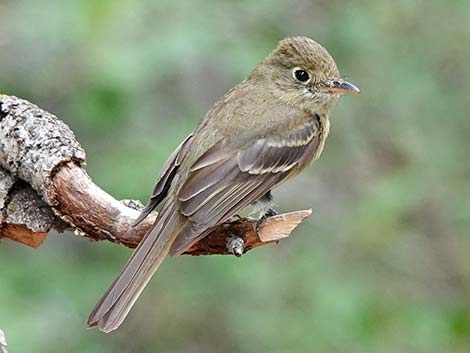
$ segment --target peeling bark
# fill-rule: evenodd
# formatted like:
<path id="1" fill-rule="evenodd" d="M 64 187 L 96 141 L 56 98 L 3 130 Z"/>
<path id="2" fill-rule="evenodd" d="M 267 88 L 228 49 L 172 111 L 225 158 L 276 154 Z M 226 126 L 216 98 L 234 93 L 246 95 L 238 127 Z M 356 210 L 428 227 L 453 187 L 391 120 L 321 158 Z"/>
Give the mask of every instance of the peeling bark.
<path id="1" fill-rule="evenodd" d="M 12 175 L 26 181 L 48 204 L 47 191 L 50 186 L 53 171 L 64 163 L 72 160 L 79 164 L 85 164 L 85 153 L 68 126 L 55 116 L 39 108 L 35 105 L 19 98 L 4 95 L 0 95 L 0 165 Z"/>
<path id="2" fill-rule="evenodd" d="M 22 99 L 0 94 L 0 235 L 34 247 L 41 245 L 51 228 L 61 231 L 68 229 L 78 234 L 93 240 L 105 240 L 131 247 L 136 247 L 153 223 L 158 214 L 154 213 L 136 227 L 132 226 L 143 207 L 139 202 L 129 200 L 118 201 L 94 184 L 83 168 L 85 164 L 85 153 L 68 126 L 53 115 Z M 253 248 L 288 237 L 295 227 L 306 217 L 312 213 L 309 209 L 276 216 L 268 218 L 260 227 L 259 232 L 255 231 L 256 221 L 245 219 L 225 223 L 217 227 L 206 237 L 189 249 L 185 254 L 198 255 L 221 254 L 234 254 L 238 256 Z"/>
<path id="3" fill-rule="evenodd" d="M 54 214 L 49 206 L 40 198 L 36 192 L 23 183 L 21 183 L 22 185 L 17 187 L 11 192 L 6 210 L 7 215 L 6 220 L 8 223 L 17 224 L 21 224 L 25 226 L 33 232 L 48 232 L 53 226 L 55 218 Z"/>
<path id="4" fill-rule="evenodd" d="M 19 242 L 33 247 L 37 247 L 41 245 L 45 239 L 49 230 L 53 227 L 54 222 L 58 222 L 51 209 L 39 196 L 35 191 L 24 182 L 13 177 L 4 170 L 0 169 L 0 238 L 3 236 Z"/>
<path id="5" fill-rule="evenodd" d="M 0 212 L 0 225 L 2 224 L 4 219 L 6 219 L 5 205 L 7 205 L 9 192 L 15 182 L 15 178 L 14 178 L 9 174 L 5 171 L 0 168 Z"/>

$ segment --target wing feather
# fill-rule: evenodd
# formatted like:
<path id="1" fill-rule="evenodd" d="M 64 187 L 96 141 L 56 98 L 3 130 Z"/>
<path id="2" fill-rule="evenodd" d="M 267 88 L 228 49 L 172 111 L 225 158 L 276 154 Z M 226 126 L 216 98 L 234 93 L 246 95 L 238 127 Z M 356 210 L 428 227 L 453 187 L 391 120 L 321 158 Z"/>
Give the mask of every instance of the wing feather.
<path id="1" fill-rule="evenodd" d="M 276 135 L 263 137 L 240 149 L 227 140 L 219 142 L 210 149 L 193 165 L 189 176 L 178 192 L 181 212 L 199 229 L 205 229 L 213 227 L 221 223 L 261 197 L 267 192 L 297 172 L 297 169 L 303 168 L 316 152 L 321 136 L 318 119 L 313 119 L 293 129 Z M 202 236 L 200 232 L 190 232 L 176 239 L 172 247 L 171 254 L 183 252 Z"/>
<path id="2" fill-rule="evenodd" d="M 184 156 L 186 153 L 187 147 L 193 136 L 191 133 L 175 150 L 169 157 L 161 171 L 160 177 L 155 185 L 149 201 L 137 219 L 134 223 L 134 226 L 142 222 L 168 194 L 168 191 Z"/>

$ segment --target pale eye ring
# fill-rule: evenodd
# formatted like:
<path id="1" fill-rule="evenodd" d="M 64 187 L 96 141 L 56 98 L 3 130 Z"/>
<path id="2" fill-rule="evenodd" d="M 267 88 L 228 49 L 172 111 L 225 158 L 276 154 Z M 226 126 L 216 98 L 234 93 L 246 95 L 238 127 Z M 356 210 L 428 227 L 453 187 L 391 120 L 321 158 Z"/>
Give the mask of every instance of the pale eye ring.
<path id="1" fill-rule="evenodd" d="M 292 74 L 294 79 L 303 84 L 307 84 L 310 80 L 311 79 L 309 74 L 308 71 L 298 67 L 297 67 L 293 69 Z"/>

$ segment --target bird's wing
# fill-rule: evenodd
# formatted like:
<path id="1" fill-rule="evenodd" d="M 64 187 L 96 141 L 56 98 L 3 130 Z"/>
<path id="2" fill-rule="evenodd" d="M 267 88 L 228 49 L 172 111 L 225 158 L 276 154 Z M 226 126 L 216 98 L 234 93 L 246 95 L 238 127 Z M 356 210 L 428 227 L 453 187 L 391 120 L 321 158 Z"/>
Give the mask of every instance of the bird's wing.
<path id="1" fill-rule="evenodd" d="M 173 179 L 187 150 L 187 147 L 192 138 L 193 134 L 190 134 L 175 150 L 170 156 L 163 167 L 160 176 L 155 185 L 151 196 L 146 206 L 143 210 L 140 215 L 134 223 L 136 225 L 143 221 L 155 208 L 167 195 Z"/>
<path id="2" fill-rule="evenodd" d="M 181 253 L 207 233 L 200 231 L 216 226 L 257 200 L 274 187 L 304 167 L 311 159 L 320 144 L 321 138 L 320 123 L 316 118 L 288 131 L 275 135 L 258 139 L 243 148 L 236 148 L 225 141 L 219 142 L 200 157 L 196 163 L 192 166 L 190 174 L 178 193 L 181 213 L 191 221 L 197 231 L 182 234 L 174 241 L 171 251 L 172 255 Z"/>

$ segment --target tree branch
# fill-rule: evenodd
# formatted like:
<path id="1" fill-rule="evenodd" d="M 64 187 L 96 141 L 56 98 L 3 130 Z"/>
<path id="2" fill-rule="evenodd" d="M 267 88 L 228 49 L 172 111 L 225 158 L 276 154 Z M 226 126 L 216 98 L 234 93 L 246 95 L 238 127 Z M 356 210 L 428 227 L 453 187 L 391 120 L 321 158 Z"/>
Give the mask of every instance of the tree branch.
<path id="1" fill-rule="evenodd" d="M 132 226 L 143 206 L 139 202 L 131 201 L 118 201 L 94 184 L 82 167 L 85 163 L 85 153 L 68 126 L 53 115 L 24 100 L 0 94 L 0 237 L 6 237 L 34 247 L 40 246 L 52 228 L 60 231 L 71 230 L 80 235 L 93 240 L 105 240 L 131 247 L 135 247 L 153 224 L 157 214 L 153 213 L 137 227 Z M 252 248 L 288 237 L 294 228 L 306 217 L 312 213 L 309 209 L 268 218 L 260 227 L 258 234 L 255 230 L 256 221 L 243 219 L 221 225 L 185 253 L 190 255 L 233 254 L 238 256 Z"/>

